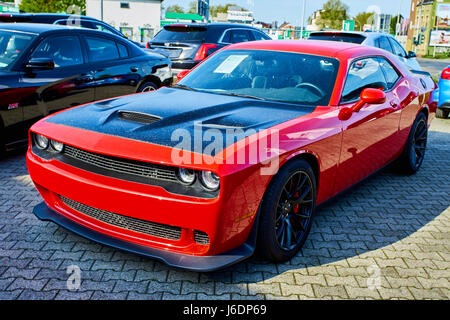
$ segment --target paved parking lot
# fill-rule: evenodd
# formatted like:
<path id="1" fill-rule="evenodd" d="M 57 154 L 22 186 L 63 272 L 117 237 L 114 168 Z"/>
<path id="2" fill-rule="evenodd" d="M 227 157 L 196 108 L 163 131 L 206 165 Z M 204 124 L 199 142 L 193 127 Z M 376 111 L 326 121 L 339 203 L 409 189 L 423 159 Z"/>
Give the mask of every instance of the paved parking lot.
<path id="1" fill-rule="evenodd" d="M 407 177 L 394 173 L 387 169 L 366 181 L 322 208 L 318 213 L 309 238 L 300 254 L 290 262 L 276 265 L 252 259 L 216 273 L 204 274 L 174 270 L 160 263 L 116 250 L 88 241 L 50 223 L 38 221 L 32 213 L 32 208 L 41 201 L 27 173 L 23 152 L 0 161 L 0 299 L 257 299 L 305 299 L 318 298 L 337 299 L 360 298 L 450 299 L 450 172 L 450 120 L 435 119 L 430 130 L 428 149 L 422 169 L 416 175 Z M 81 282 L 78 290 L 68 291 L 67 279 L 74 274 L 66 271 L 72 264 L 80 268 Z"/>

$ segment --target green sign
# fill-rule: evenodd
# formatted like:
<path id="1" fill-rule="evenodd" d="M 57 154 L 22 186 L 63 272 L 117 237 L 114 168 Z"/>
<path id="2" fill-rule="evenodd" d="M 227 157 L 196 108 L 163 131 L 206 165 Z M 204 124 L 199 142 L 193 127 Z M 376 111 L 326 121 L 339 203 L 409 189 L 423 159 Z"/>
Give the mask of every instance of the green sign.
<path id="1" fill-rule="evenodd" d="M 19 11 L 19 9 L 15 7 L 9 6 L 0 6 L 0 12 L 6 13 L 10 12 L 11 13 L 18 13 Z"/>
<path id="2" fill-rule="evenodd" d="M 343 25 L 342 29 L 345 31 L 354 31 L 355 23 L 353 20 L 345 20 L 343 21 Z"/>

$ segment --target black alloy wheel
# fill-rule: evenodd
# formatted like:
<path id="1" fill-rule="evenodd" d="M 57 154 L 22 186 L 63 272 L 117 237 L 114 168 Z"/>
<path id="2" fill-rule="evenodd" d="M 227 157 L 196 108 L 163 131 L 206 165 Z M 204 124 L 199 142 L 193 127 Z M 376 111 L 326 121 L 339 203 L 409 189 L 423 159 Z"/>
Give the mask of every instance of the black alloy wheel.
<path id="1" fill-rule="evenodd" d="M 309 163 L 301 158 L 292 160 L 283 166 L 272 179 L 266 191 L 261 204 L 258 234 L 257 250 L 260 256 L 269 260 L 279 262 L 288 260 L 295 256 L 303 245 L 309 233 L 314 215 L 315 210 L 316 192 L 316 179 L 313 171 Z"/>

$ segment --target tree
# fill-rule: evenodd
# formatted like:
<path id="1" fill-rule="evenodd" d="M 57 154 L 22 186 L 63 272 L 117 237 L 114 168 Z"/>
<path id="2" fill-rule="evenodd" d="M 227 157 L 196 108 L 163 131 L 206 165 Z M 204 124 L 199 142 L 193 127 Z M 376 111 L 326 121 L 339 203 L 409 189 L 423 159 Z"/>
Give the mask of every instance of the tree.
<path id="1" fill-rule="evenodd" d="M 358 13 L 354 19 L 355 21 L 355 29 L 362 31 L 364 25 L 370 23 L 371 18 L 372 18 L 375 13 L 371 12 L 360 12 L 362 13 Z"/>
<path id="2" fill-rule="evenodd" d="M 322 28 L 341 29 L 342 25 L 342 21 L 348 19 L 348 15 L 347 14 L 348 10 L 348 6 L 343 3 L 339 0 L 329 0 L 323 5 L 318 22 L 318 23 Z"/>
<path id="3" fill-rule="evenodd" d="M 189 6 L 188 13 L 195 14 L 197 13 L 197 1 L 191 1 L 189 4 Z"/>
<path id="4" fill-rule="evenodd" d="M 183 13 L 184 13 L 184 9 L 181 6 L 177 5 L 173 5 L 169 6 L 166 10 L 166 12 Z"/>
<path id="5" fill-rule="evenodd" d="M 74 13 L 81 14 L 85 12 L 86 4 L 85 0 L 64 0 L 60 1 L 48 0 L 22 0 L 20 4 L 19 9 L 26 12 L 39 13 L 39 12 L 44 13 L 50 13 L 63 12 L 72 11 L 70 13 Z M 73 10 L 73 6 L 77 6 L 80 10 Z"/>
<path id="6" fill-rule="evenodd" d="M 398 16 L 394 16 L 396 17 L 391 18 L 390 25 L 390 33 L 395 35 L 396 33 L 396 27 Z M 399 21 L 401 22 L 403 18 L 403 17 L 401 14 L 400 17 Z"/>

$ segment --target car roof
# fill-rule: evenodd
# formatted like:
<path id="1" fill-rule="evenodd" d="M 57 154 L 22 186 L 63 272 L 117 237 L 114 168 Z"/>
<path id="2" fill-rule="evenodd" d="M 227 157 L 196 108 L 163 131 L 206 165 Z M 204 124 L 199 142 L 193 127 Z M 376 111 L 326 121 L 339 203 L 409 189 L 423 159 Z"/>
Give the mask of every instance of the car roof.
<path id="1" fill-rule="evenodd" d="M 264 40 L 260 41 L 246 42 L 234 44 L 227 46 L 225 50 L 230 49 L 235 49 L 264 50 L 290 52 L 317 55 L 329 57 L 334 57 L 343 60 L 351 58 L 358 55 L 385 55 L 386 51 L 378 48 L 366 46 L 362 46 L 359 44 L 320 40 L 273 40 L 271 41 Z"/>
<path id="2" fill-rule="evenodd" d="M 0 23 L 0 29 L 3 30 L 9 30 L 25 32 L 38 34 L 43 33 L 49 31 L 55 30 L 74 29 L 69 27 L 61 25 L 48 24 L 28 23 Z"/>
<path id="3" fill-rule="evenodd" d="M 236 28 L 254 28 L 253 26 L 245 25 L 245 24 L 225 23 L 189 23 L 175 22 L 167 25 L 165 26 L 184 25 L 191 27 L 196 27 L 194 26 L 203 27 L 217 27 Z"/>
<path id="4" fill-rule="evenodd" d="M 83 28 L 61 25 L 50 24 L 38 23 L 0 23 L 0 30 L 6 30 L 22 32 L 35 34 L 37 35 L 57 31 L 75 31 L 78 33 L 92 33 L 100 35 L 105 36 L 105 32 L 103 31 L 93 29 Z M 115 37 L 123 40 L 123 38 L 115 34 L 110 33 L 106 33 L 109 37 Z"/>
<path id="5" fill-rule="evenodd" d="M 323 34 L 350 34 L 359 35 L 367 37 L 372 37 L 384 35 L 385 36 L 391 36 L 391 35 L 386 33 L 378 32 L 366 31 L 368 32 L 362 31 L 350 31 L 330 30 L 322 30 L 320 31 L 313 31 L 312 30 L 311 35 L 320 33 Z"/>

